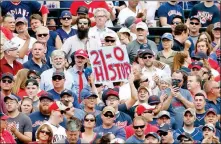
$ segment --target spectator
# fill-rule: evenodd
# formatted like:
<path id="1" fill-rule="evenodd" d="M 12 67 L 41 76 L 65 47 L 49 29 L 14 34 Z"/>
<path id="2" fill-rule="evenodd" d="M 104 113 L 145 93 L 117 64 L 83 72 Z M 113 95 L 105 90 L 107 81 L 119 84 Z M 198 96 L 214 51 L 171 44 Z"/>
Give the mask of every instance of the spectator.
<path id="1" fill-rule="evenodd" d="M 37 111 L 39 107 L 39 96 L 38 98 L 37 94 L 39 90 L 39 85 L 37 81 L 38 80 L 32 79 L 30 79 L 26 81 L 25 84 L 25 90 L 27 94 L 27 97 L 31 98 L 33 102 L 33 106 L 32 104 L 34 111 Z"/>
<path id="2" fill-rule="evenodd" d="M 18 58 L 19 54 L 18 47 L 20 46 L 12 41 L 6 41 L 3 46 L 4 57 L 0 60 L 0 65 L 1 63 L 0 70 L 0 74 L 2 75 L 4 73 L 8 72 L 14 75 L 16 75 L 16 74 L 19 70 L 23 68 L 22 64 L 17 61 L 16 59 Z"/>
<path id="3" fill-rule="evenodd" d="M 97 143 L 109 143 L 114 140 L 117 139 L 121 139 L 122 140 L 121 138 L 115 138 L 115 135 L 111 133 L 108 133 L 104 135 L 99 139 L 98 139 Z M 124 141 L 125 140 L 123 140 L 123 141 Z"/>
<path id="4" fill-rule="evenodd" d="M 167 27 L 170 26 L 171 22 L 172 22 L 172 18 L 176 15 L 179 15 L 184 17 L 183 9 L 178 5 L 176 0 L 172 1 L 166 2 L 165 3 L 161 5 L 158 9 L 158 16 L 160 19 L 160 23 L 162 27 L 166 27 L 165 26 Z"/>
<path id="5" fill-rule="evenodd" d="M 211 24 L 213 24 L 217 22 L 219 22 L 220 17 L 220 13 L 217 7 L 214 3 L 214 1 L 205 1 L 195 5 L 191 10 L 190 15 L 189 13 L 189 19 L 192 16 L 198 15 L 197 16 L 199 17 L 202 24 L 202 27 L 206 27 Z M 187 22 L 188 24 L 190 20 L 188 19 Z"/>
<path id="6" fill-rule="evenodd" d="M 211 69 L 207 66 L 203 66 L 198 73 L 202 80 L 202 83 L 201 88 L 203 86 L 206 81 L 211 80 L 212 76 Z"/>
<path id="7" fill-rule="evenodd" d="M 125 20 L 129 17 L 131 16 L 136 17 L 140 10 L 137 6 L 138 6 L 139 0 L 129 0 L 128 3 L 128 7 L 125 8 L 120 11 L 118 16 L 118 20 L 121 25 L 125 24 Z M 145 14 L 143 13 L 142 13 L 143 15 Z"/>
<path id="8" fill-rule="evenodd" d="M 28 97 L 24 97 L 21 101 L 21 103 L 19 111 L 27 115 L 30 115 L 33 111 L 34 113 L 33 104 L 33 100 L 32 99 Z"/>
<path id="9" fill-rule="evenodd" d="M 174 132 L 169 124 L 165 124 L 161 126 L 160 126 L 159 130 L 157 132 L 158 134 L 161 138 L 161 144 L 173 143 L 172 144 L 178 143 L 177 140 L 176 141 L 173 137 L 173 132 Z"/>
<path id="10" fill-rule="evenodd" d="M 145 139 L 145 143 L 160 143 L 161 139 L 159 135 L 157 133 L 153 132 L 148 132 L 150 133 L 146 134 Z"/>
<path id="11" fill-rule="evenodd" d="M 210 109 L 208 108 L 213 108 L 217 111 L 219 116 L 220 116 L 220 109 L 219 105 L 221 104 L 220 100 L 218 99 L 220 96 L 220 84 L 218 82 L 211 80 L 209 81 L 207 81 L 204 85 L 204 91 L 205 91 L 207 96 L 206 103 L 206 110 Z"/>
<path id="12" fill-rule="evenodd" d="M 194 104 L 196 112 L 196 119 L 194 123 L 194 127 L 199 127 L 201 125 L 205 125 L 205 123 L 204 119 L 206 115 L 205 107 L 206 103 L 206 98 L 204 94 L 202 93 L 197 93 L 196 95 L 195 93 L 194 100 Z"/>
<path id="13" fill-rule="evenodd" d="M 15 144 L 16 142 L 11 134 L 7 129 L 6 131 L 7 125 L 7 120 L 9 117 L 3 113 L 1 111 L 0 116 L 1 120 L 0 121 L 1 127 L 0 131 L 1 137 L 0 143 L 6 143 Z"/>
<path id="14" fill-rule="evenodd" d="M 148 88 L 144 86 L 140 86 L 137 91 L 138 93 L 138 100 L 135 105 L 143 104 L 147 104 L 148 102 L 148 98 L 149 100 L 150 93 Z M 141 84 L 145 83 L 145 81 L 141 81 L 140 84 L 143 85 Z M 149 78 L 145 79 L 148 80 L 148 79 Z"/>
<path id="15" fill-rule="evenodd" d="M 66 81 L 64 72 L 54 72 L 52 76 L 52 83 L 54 88 L 48 91 L 50 93 L 53 95 L 53 99 L 56 100 L 60 100 L 62 92 L 65 90 L 65 86 L 64 86 Z M 78 101 L 77 96 L 76 94 L 71 92 L 71 93 L 68 94 L 70 95 L 74 98 L 70 101 L 72 102 L 74 107 L 79 108 L 80 108 Z"/>
<path id="16" fill-rule="evenodd" d="M 202 67 L 203 67 L 203 63 L 199 61 L 196 61 L 192 62 L 189 66 L 189 67 L 191 70 L 191 74 L 194 75 L 199 75 L 199 72 Z"/>
<path id="17" fill-rule="evenodd" d="M 129 17 L 125 20 L 124 26 L 130 30 L 132 38 L 132 40 L 136 40 L 137 36 L 136 35 L 136 24 L 143 21 L 142 20 L 141 18 L 138 18 L 131 16 Z"/>
<path id="18" fill-rule="evenodd" d="M 3 24 L 2 22 L 3 26 L 2 24 L 3 28 L 5 28 L 11 32 L 11 35 L 9 40 L 14 36 L 16 36 L 15 32 L 14 34 L 15 28 L 15 17 L 12 15 L 6 14 L 3 18 L 2 20 Z"/>
<path id="19" fill-rule="evenodd" d="M 102 8 L 99 8 L 94 11 L 94 16 L 96 24 L 94 27 L 90 28 L 89 33 L 89 37 L 95 38 L 98 43 L 99 46 L 103 46 L 104 42 L 104 39 L 105 33 L 110 32 L 110 31 L 113 32 L 116 38 L 116 45 L 120 45 L 120 42 L 118 37 L 116 33 L 112 30 L 108 28 L 105 24 L 109 18 L 110 17 L 109 13 L 106 9 Z"/>
<path id="20" fill-rule="evenodd" d="M 70 12 L 70 11 L 65 10 L 64 12 L 63 10 L 60 16 L 60 21 L 62 25 L 62 27 L 56 30 L 56 31 L 60 37 L 60 38 L 63 44 L 65 40 L 70 37 L 75 35 L 77 33 L 75 29 L 71 28 L 72 16 Z"/>
<path id="21" fill-rule="evenodd" d="M 187 84 L 187 88 L 191 94 L 193 98 L 198 92 L 202 91 L 201 88 L 201 79 L 199 75 L 189 75 L 188 77 Z"/>
<path id="22" fill-rule="evenodd" d="M 46 144 L 52 144 L 53 132 L 53 131 L 49 125 L 45 124 L 42 125 L 38 128 L 36 134 L 36 138 L 39 140 L 36 142 L 28 143 L 31 144 L 40 144 L 46 142 L 48 143 Z"/>
<path id="23" fill-rule="evenodd" d="M 82 88 L 81 95 L 80 93 L 81 98 L 83 101 L 84 107 L 83 109 L 85 113 L 93 114 L 95 117 L 99 115 L 100 113 L 101 115 L 101 111 L 100 111 L 96 109 L 95 108 L 97 103 L 97 99 L 98 97 L 96 93 L 90 92 L 90 90 L 85 88 L 83 90 Z"/>
<path id="24" fill-rule="evenodd" d="M 53 68 L 47 70 L 42 73 L 41 76 L 40 89 L 47 91 L 53 89 L 52 78 L 53 73 L 57 71 L 60 72 L 64 72 L 64 76 L 67 78 L 68 78 L 66 82 L 65 80 L 65 88 L 71 90 L 72 90 L 73 86 L 73 78 L 71 74 L 67 71 L 65 69 L 65 61 L 66 63 L 65 57 L 65 53 L 61 50 L 56 50 L 51 53 L 51 61 Z"/>
<path id="25" fill-rule="evenodd" d="M 150 49 L 155 53 L 157 53 L 157 47 L 155 43 L 156 42 L 150 41 L 152 40 L 147 39 L 147 37 L 149 34 L 148 28 L 146 24 L 147 23 L 141 22 L 140 22 L 136 24 L 136 28 L 137 32 L 136 31 L 137 39 L 133 41 L 127 45 L 127 50 L 130 61 L 131 64 L 134 60 L 135 55 L 136 56 L 138 51 L 140 48 L 141 44 L 146 44 L 148 49 Z"/>
<path id="26" fill-rule="evenodd" d="M 67 107 L 61 102 L 59 101 L 54 101 L 49 107 L 50 114 L 49 119 L 48 121 L 43 124 L 45 124 L 49 125 L 51 128 L 53 132 L 52 143 L 57 143 L 55 142 L 61 141 L 65 139 L 66 139 L 67 135 L 66 134 L 65 128 L 60 125 L 59 123 L 63 122 L 64 117 L 63 113 L 64 114 Z"/>
<path id="27" fill-rule="evenodd" d="M 94 133 L 95 132 L 101 135 L 102 136 L 108 133 L 110 133 L 114 135 L 115 135 L 116 138 L 121 138 L 125 140 L 126 138 L 126 134 L 124 129 L 122 128 L 117 128 L 119 127 L 115 126 L 114 121 L 116 117 L 115 114 L 116 116 L 115 109 L 111 106 L 106 106 L 103 110 L 101 116 L 102 121 L 102 125 L 99 126 L 94 129 Z"/>
<path id="28" fill-rule="evenodd" d="M 93 132 L 93 128 L 95 127 L 96 123 L 96 119 L 94 115 L 92 114 L 86 114 L 83 121 L 84 132 L 82 133 L 81 134 L 82 143 L 92 143 L 96 142 L 99 137 L 100 139 L 100 137 L 97 133 Z"/>
<path id="29" fill-rule="evenodd" d="M 193 140 L 198 141 L 202 140 L 203 136 L 201 130 L 198 128 L 194 127 L 194 123 L 196 118 L 196 114 L 194 109 L 190 108 L 189 108 L 185 110 L 183 114 L 183 118 L 184 124 L 182 128 L 176 130 L 175 134 L 178 136 L 179 135 L 185 132 L 189 133 L 192 136 Z"/>
<path id="30" fill-rule="evenodd" d="M 184 49 L 184 44 L 188 37 L 189 31 L 187 26 L 183 24 L 180 24 L 176 26 L 174 32 L 174 44 L 172 49 L 175 51 L 183 51 Z"/>
<path id="31" fill-rule="evenodd" d="M 45 44 L 39 41 L 37 41 L 32 45 L 32 49 L 31 52 L 33 57 L 23 64 L 24 68 L 25 68 L 38 71 L 38 72 L 42 73 L 42 72 L 47 70 L 48 68 L 49 70 L 49 66 L 45 63 L 42 60 L 42 59 L 45 55 L 45 52 L 46 50 L 44 45 Z"/>
<path id="32" fill-rule="evenodd" d="M 134 135 L 133 135 L 126 140 L 126 143 L 144 143 L 145 139 L 145 133 L 146 125 L 146 121 L 144 117 L 140 116 L 136 117 L 133 119 L 133 127 L 135 132 Z"/>
<path id="33" fill-rule="evenodd" d="M 212 33 L 214 37 L 214 39 L 212 43 L 213 51 L 214 52 L 216 53 L 218 63 L 220 64 L 221 62 L 220 55 L 221 57 L 220 52 L 221 49 L 220 44 L 220 30 L 221 32 L 220 22 L 218 22 L 214 24 L 214 29 L 213 27 Z"/>
<path id="34" fill-rule="evenodd" d="M 172 34 L 168 33 L 164 33 L 162 37 L 161 38 L 162 45 L 163 49 L 162 51 L 158 52 L 156 59 L 157 60 L 158 60 L 167 64 L 170 66 L 171 69 L 172 67 L 174 57 L 177 53 L 177 52 L 172 50 L 172 49 L 174 42 Z"/>
<path id="35" fill-rule="evenodd" d="M 104 34 L 104 46 L 116 46 L 116 42 L 118 37 L 116 37 L 115 33 L 111 31 L 110 31 Z"/>
<path id="36" fill-rule="evenodd" d="M 29 21 L 29 19 L 30 15 L 36 12 L 41 12 L 43 19 L 43 25 L 46 26 L 47 16 L 49 12 L 47 8 L 43 5 L 42 5 L 37 1 L 23 1 L 20 0 L 16 1 L 4 1 L 1 5 L 2 10 L 3 8 L 3 15 L 8 14 L 14 14 L 16 18 L 22 15 L 24 17 Z"/>
<path id="37" fill-rule="evenodd" d="M 41 73 L 35 70 L 29 70 L 28 75 L 27 73 L 27 78 L 30 79 L 36 79 L 40 85 L 40 78 L 41 80 L 40 74 Z M 38 96 L 40 96 L 39 93 L 43 91 L 40 90 L 38 93 Z"/>
<path id="38" fill-rule="evenodd" d="M 118 35 L 118 36 L 122 45 L 127 45 L 131 42 L 133 38 L 132 39 L 132 35 L 129 29 L 125 27 L 123 27 L 119 30 Z"/>
<path id="39" fill-rule="evenodd" d="M 61 39 L 60 38 L 57 33 L 53 31 L 49 31 L 49 34 L 50 36 L 47 42 L 47 47 L 55 47 L 56 49 L 60 49 L 62 45 Z M 38 14 L 34 14 L 30 16 L 30 22 L 31 28 L 34 33 L 33 37 L 36 37 L 35 33 L 36 33 L 38 27 L 43 26 L 43 21 L 42 17 Z"/>
<path id="40" fill-rule="evenodd" d="M 194 106 L 193 103 L 193 99 L 189 91 L 181 88 L 183 81 L 183 74 L 179 71 L 172 73 L 172 82 L 171 95 L 167 97 L 165 101 L 163 103 L 162 110 L 166 110 L 169 111 L 171 116 L 174 116 L 176 123 L 175 129 L 180 128 L 181 128 L 180 122 L 181 124 L 183 121 L 182 117 L 183 117 L 182 113 L 183 113 L 186 108 L 186 107 L 191 108 L 195 107 Z"/>
<path id="41" fill-rule="evenodd" d="M 168 111 L 163 111 L 165 110 L 161 111 L 160 111 L 157 116 L 157 126 L 159 127 L 164 124 L 169 124 L 174 130 L 175 120 L 173 117 L 171 117 Z"/>
<path id="42" fill-rule="evenodd" d="M 10 131 L 15 137 L 16 143 L 19 144 L 31 142 L 32 136 L 32 123 L 29 117 L 26 115 L 20 112 L 19 111 L 18 109 L 19 105 L 18 100 L 15 96 L 11 95 L 10 95 L 6 97 L 5 96 L 4 101 L 6 105 L 6 108 L 8 112 L 8 115 L 9 117 L 7 121 L 8 123 L 8 128 Z"/>
<path id="43" fill-rule="evenodd" d="M 68 38 L 63 44 L 61 49 L 66 53 L 68 60 L 69 64 L 70 63 L 72 62 L 71 58 L 71 54 L 76 51 L 80 49 L 85 49 L 83 50 L 92 49 L 97 49 L 98 47 L 98 45 L 95 39 L 88 36 L 88 32 L 90 27 L 91 21 L 90 22 L 89 18 L 84 17 L 80 17 L 76 20 L 77 26 L 77 34 Z"/>
<path id="44" fill-rule="evenodd" d="M 215 127 L 211 124 L 206 124 L 203 128 L 203 138 L 202 143 L 211 143 L 218 144 L 219 142 L 219 138 L 215 136 Z"/>
<path id="45" fill-rule="evenodd" d="M 198 40 L 200 33 L 200 31 L 199 31 L 201 27 L 201 23 L 200 18 L 196 16 L 192 16 L 190 19 L 189 32 L 189 39 L 190 37 L 193 43 L 193 46 L 195 46 L 197 40 Z"/>
<path id="46" fill-rule="evenodd" d="M 177 140 L 179 140 L 181 144 L 190 143 L 194 144 L 192 143 L 194 143 L 194 141 L 192 137 L 189 133 L 183 132 L 185 133 L 180 134 L 177 138 Z"/>
<path id="47" fill-rule="evenodd" d="M 18 17 L 15 22 L 16 33 L 17 32 L 19 34 L 11 39 L 11 40 L 20 46 L 18 47 L 19 53 L 19 57 L 18 61 L 23 64 L 24 63 L 28 60 L 28 55 L 32 47 L 33 43 L 37 42 L 36 41 L 36 39 L 32 37 L 31 38 L 28 32 L 28 22 L 26 18 L 24 17 Z"/>
<path id="48" fill-rule="evenodd" d="M 84 6 L 80 6 L 79 8 L 78 6 L 77 12 L 76 19 L 80 17 L 88 17 L 88 8 Z M 77 29 L 76 21 L 73 20 L 74 18 L 73 14 L 72 16 L 72 23 L 75 23 L 72 27 L 73 29 L 77 30 L 78 28 Z"/>
<path id="49" fill-rule="evenodd" d="M 15 76 L 15 78 L 14 85 L 12 89 L 12 93 L 19 96 L 21 98 L 23 98 L 23 96 L 27 96 L 27 93 L 25 91 L 25 84 L 27 80 L 27 74 L 29 70 L 27 69 L 20 69 Z"/>
<path id="50" fill-rule="evenodd" d="M 189 55 L 187 53 L 181 52 L 179 53 L 177 53 L 174 57 L 174 62 L 172 67 L 172 71 L 174 72 L 181 69 L 182 70 L 183 70 L 188 73 L 192 72 L 191 71 L 188 67 L 191 63 L 191 59 Z"/>

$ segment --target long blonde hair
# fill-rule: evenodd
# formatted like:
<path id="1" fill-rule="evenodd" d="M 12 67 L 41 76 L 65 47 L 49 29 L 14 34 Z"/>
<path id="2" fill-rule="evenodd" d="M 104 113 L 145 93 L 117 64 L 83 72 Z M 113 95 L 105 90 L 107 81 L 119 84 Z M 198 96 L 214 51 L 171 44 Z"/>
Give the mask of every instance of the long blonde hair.
<path id="1" fill-rule="evenodd" d="M 188 58 L 189 55 L 187 53 L 183 52 L 178 52 L 174 57 L 172 69 L 173 71 L 174 72 L 178 70 L 180 70 L 181 66 L 185 63 L 185 59 Z"/>
<path id="2" fill-rule="evenodd" d="M 39 135 L 41 130 L 45 128 L 48 128 L 46 129 L 50 132 L 49 137 L 47 143 L 48 144 L 52 144 L 53 132 L 53 130 L 51 128 L 48 124 L 43 124 L 37 129 L 36 134 L 36 139 L 40 140 L 39 139 Z"/>
<path id="3" fill-rule="evenodd" d="M 23 69 L 19 70 L 15 76 L 15 81 L 13 89 L 12 87 L 12 92 L 13 94 L 17 94 L 19 90 L 20 89 L 24 89 L 25 87 L 25 83 L 27 79 L 27 75 L 29 71 L 28 69 Z"/>

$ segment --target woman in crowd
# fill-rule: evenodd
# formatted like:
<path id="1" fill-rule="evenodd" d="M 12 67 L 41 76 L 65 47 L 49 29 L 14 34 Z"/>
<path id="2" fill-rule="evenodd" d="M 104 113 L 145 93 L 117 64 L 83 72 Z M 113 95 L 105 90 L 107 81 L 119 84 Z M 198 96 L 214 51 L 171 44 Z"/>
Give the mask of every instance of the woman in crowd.
<path id="1" fill-rule="evenodd" d="M 21 99 L 26 95 L 25 92 L 25 83 L 27 79 L 27 75 L 29 71 L 28 69 L 23 69 L 19 70 L 15 76 L 15 80 L 14 87 L 12 89 L 12 93 L 19 96 Z"/>
<path id="2" fill-rule="evenodd" d="M 168 33 L 164 33 L 164 34 L 161 38 L 163 50 L 161 51 L 157 54 L 157 58 L 156 59 L 169 65 L 170 67 L 171 69 L 172 67 L 174 57 L 177 53 L 177 52 L 172 50 L 173 44 L 173 38 L 172 34 Z"/>
<path id="3" fill-rule="evenodd" d="M 34 111 L 33 106 L 33 100 L 32 99 L 28 97 L 24 97 L 21 102 L 20 108 L 20 112 L 22 112 L 28 115 L 32 113 Z"/>
<path id="4" fill-rule="evenodd" d="M 37 130 L 36 133 L 36 139 L 39 141 L 28 143 L 31 144 L 52 144 L 53 131 L 52 130 L 50 126 L 46 124 L 41 125 Z"/>
<path id="5" fill-rule="evenodd" d="M 172 67 L 172 71 L 174 72 L 178 70 L 182 70 L 188 73 L 191 72 L 189 68 L 188 67 L 191 63 L 191 59 L 188 54 L 183 52 L 181 52 L 177 53 L 174 57 L 174 62 Z"/>
<path id="6" fill-rule="evenodd" d="M 122 45 L 126 45 L 130 43 L 132 41 L 132 37 L 129 29 L 124 27 L 120 29 L 118 33 L 118 36 Z"/>
<path id="7" fill-rule="evenodd" d="M 95 129 L 96 123 L 96 119 L 94 115 L 92 114 L 86 114 L 84 118 L 83 124 L 84 130 L 83 134 L 82 132 L 81 134 L 81 138 L 83 142 L 84 140 L 84 143 L 88 143 L 90 144 L 95 143 L 98 138 L 100 138 L 100 137 L 97 133 L 93 132 L 94 127 Z"/>

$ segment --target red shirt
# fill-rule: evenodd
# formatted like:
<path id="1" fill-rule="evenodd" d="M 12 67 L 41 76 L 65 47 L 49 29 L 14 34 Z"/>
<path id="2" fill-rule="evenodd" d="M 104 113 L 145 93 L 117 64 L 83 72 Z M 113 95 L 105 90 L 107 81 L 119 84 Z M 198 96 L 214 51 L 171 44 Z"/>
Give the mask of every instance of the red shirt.
<path id="1" fill-rule="evenodd" d="M 28 96 L 25 90 L 23 89 L 19 89 L 18 93 L 17 94 L 22 100 L 24 96 Z M 42 90 L 36 95 L 39 97 L 44 93 L 46 93 L 46 91 Z"/>
<path id="2" fill-rule="evenodd" d="M 16 59 L 13 63 L 13 68 L 9 65 L 4 56 L 0 61 L 0 76 L 4 73 L 8 72 L 14 75 L 16 75 L 19 70 L 23 68 L 23 65 L 19 62 L 16 61 Z"/>
<path id="3" fill-rule="evenodd" d="M 3 132 L 1 134 L 0 143 L 3 144 L 1 143 L 15 144 L 16 142 L 13 137 L 10 133 L 11 132 L 6 131 L 8 130 L 3 130 Z"/>
<path id="4" fill-rule="evenodd" d="M 159 128 L 150 124 L 147 124 L 145 131 L 145 135 L 150 132 L 157 132 L 158 129 Z M 126 127 L 125 126 L 126 136 L 128 138 L 134 134 L 134 130 L 132 124 Z"/>
<path id="5" fill-rule="evenodd" d="M 94 17 L 93 13 L 96 8 L 103 8 L 110 12 L 111 10 L 108 6 L 106 2 L 101 0 L 102 1 L 89 1 L 91 2 L 83 1 L 76 1 L 72 2 L 70 9 L 70 13 L 71 11 L 72 15 L 76 16 L 77 15 L 77 11 L 78 7 L 83 6 L 87 7 L 88 9 L 88 14 L 89 18 Z M 91 25 L 94 26 L 94 24 Z"/>

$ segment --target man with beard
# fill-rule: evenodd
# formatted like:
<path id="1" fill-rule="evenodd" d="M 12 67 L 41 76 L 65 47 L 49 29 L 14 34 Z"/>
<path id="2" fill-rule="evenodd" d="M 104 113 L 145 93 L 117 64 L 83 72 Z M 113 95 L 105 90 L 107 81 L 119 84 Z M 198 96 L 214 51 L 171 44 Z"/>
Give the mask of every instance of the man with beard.
<path id="1" fill-rule="evenodd" d="M 88 37 L 88 33 L 90 26 L 91 22 L 89 18 L 85 17 L 79 17 L 76 22 L 77 24 L 77 29 L 78 27 L 77 34 L 73 36 L 72 36 L 65 40 L 64 44 L 63 44 L 61 49 L 66 53 L 68 60 L 69 64 L 72 60 L 71 59 L 71 54 L 76 51 L 80 49 L 88 50 L 89 49 L 96 49 L 98 48 L 98 44 L 94 38 L 90 38 Z"/>
<path id="2" fill-rule="evenodd" d="M 60 37 L 62 41 L 63 44 L 65 40 L 70 37 L 75 35 L 76 34 L 76 30 L 72 28 L 71 29 L 72 15 L 70 12 L 70 11 L 65 10 L 64 12 L 63 10 L 60 16 L 60 21 L 62 25 L 62 27 L 56 30 L 56 31 Z"/>
<path id="3" fill-rule="evenodd" d="M 145 137 L 146 121 L 144 117 L 140 116 L 136 117 L 135 117 L 133 121 L 133 128 L 135 132 L 134 135 L 133 135 L 126 140 L 126 143 L 144 143 Z"/>
<path id="4" fill-rule="evenodd" d="M 45 71 L 41 74 L 40 89 L 47 91 L 53 89 L 52 77 L 54 72 L 64 72 L 64 76 L 67 78 L 64 85 L 64 88 L 71 90 L 73 89 L 74 85 L 73 81 L 74 79 L 71 74 L 71 73 L 65 70 L 65 61 L 66 63 L 65 57 L 65 53 L 61 50 L 54 50 L 51 55 L 51 61 L 53 68 L 49 69 Z"/>
<path id="5" fill-rule="evenodd" d="M 131 42 L 127 45 L 127 50 L 130 61 L 130 63 L 133 63 L 134 59 L 137 55 L 139 49 L 142 44 L 146 44 L 147 46 L 146 48 L 150 49 L 156 53 L 158 52 L 157 49 L 156 43 L 152 41 L 147 39 L 147 37 L 149 34 L 148 28 L 146 23 L 142 22 L 140 22 L 136 24 L 136 28 L 137 32 L 136 31 L 137 39 Z"/>
<path id="6" fill-rule="evenodd" d="M 189 108 L 185 110 L 183 114 L 183 119 L 184 123 L 183 127 L 177 130 L 176 131 L 175 135 L 176 137 L 181 134 L 185 132 L 190 134 L 192 136 L 193 140 L 200 141 L 202 140 L 203 136 L 201 130 L 198 128 L 194 127 L 194 122 L 196 119 L 196 114 L 194 109 L 190 108 Z"/>

